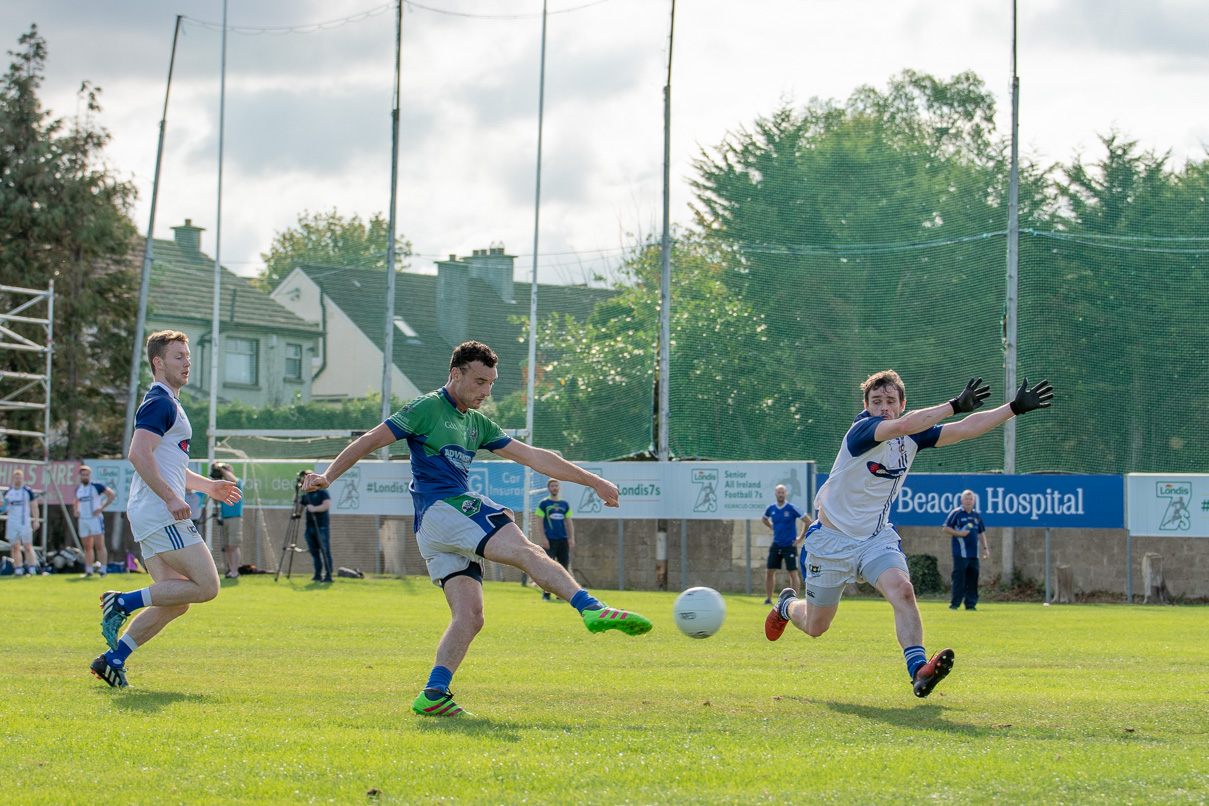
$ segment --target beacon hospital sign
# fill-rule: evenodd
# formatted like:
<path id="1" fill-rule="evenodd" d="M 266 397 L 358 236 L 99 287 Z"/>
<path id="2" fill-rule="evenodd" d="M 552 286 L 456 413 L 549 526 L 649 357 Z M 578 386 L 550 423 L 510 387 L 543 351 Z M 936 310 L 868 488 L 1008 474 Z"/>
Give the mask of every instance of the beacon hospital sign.
<path id="1" fill-rule="evenodd" d="M 988 526 L 1026 528 L 1092 528 L 1119 529 L 1125 527 L 1123 476 L 1081 475 L 912 474 L 907 477 L 894 502 L 890 518 L 891 522 L 900 526 L 938 526 L 953 509 L 961 506 L 960 495 L 967 488 L 975 493 L 975 506 L 985 518 Z"/>

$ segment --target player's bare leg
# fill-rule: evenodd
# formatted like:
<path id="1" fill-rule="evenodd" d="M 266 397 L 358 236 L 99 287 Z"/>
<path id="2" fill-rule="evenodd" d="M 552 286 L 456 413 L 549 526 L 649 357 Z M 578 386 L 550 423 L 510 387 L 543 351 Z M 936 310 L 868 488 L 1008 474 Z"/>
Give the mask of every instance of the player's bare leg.
<path id="1" fill-rule="evenodd" d="M 765 579 L 766 587 L 766 603 L 771 603 L 775 584 L 775 579 L 776 569 L 766 569 Z M 796 590 L 800 590 L 799 587 L 790 585 Z"/>
<path id="2" fill-rule="evenodd" d="M 900 568 L 889 568 L 878 577 L 875 587 L 892 605 L 895 615 L 896 635 L 906 657 L 915 695 L 922 698 L 928 696 L 937 684 L 948 675 L 953 666 L 954 654 L 952 649 L 946 648 L 928 660 L 923 645 L 923 625 L 909 575 Z"/>
<path id="3" fill-rule="evenodd" d="M 482 584 L 470 576 L 461 575 L 447 579 L 442 589 L 451 613 L 451 620 L 438 645 L 435 663 L 456 673 L 472 642 L 484 625 Z"/>
<path id="4" fill-rule="evenodd" d="M 94 544 L 95 536 L 80 536 L 80 542 L 83 550 L 85 571 L 85 575 L 91 575 L 93 566 L 96 559 L 94 548 Z"/>
<path id="5" fill-rule="evenodd" d="M 911 646 L 919 646 L 923 644 L 923 626 L 912 584 L 907 574 L 898 568 L 889 568 L 878 576 L 875 587 L 891 605 L 894 611 L 896 635 L 901 646 L 905 649 Z"/>
<path id="6" fill-rule="evenodd" d="M 528 540 L 519 527 L 513 524 L 507 524 L 493 535 L 484 548 L 484 555 L 486 559 L 515 567 L 527 574 L 539 587 L 565 600 L 569 601 L 580 588 L 568 571 L 546 554 L 545 550 Z"/>
<path id="7" fill-rule="evenodd" d="M 799 599 L 794 588 L 785 588 L 765 620 L 765 634 L 769 641 L 778 640 L 789 622 L 812 637 L 819 637 L 827 631 L 838 610 L 838 604 L 830 606 L 821 606 L 810 603 L 808 599 Z"/>
<path id="8" fill-rule="evenodd" d="M 810 604 L 808 600 L 798 599 L 790 604 L 787 608 L 791 623 L 801 631 L 813 637 L 819 637 L 828 630 L 838 610 L 838 605 L 823 607 Z"/>
<path id="9" fill-rule="evenodd" d="M 156 636 L 165 626 L 188 611 L 190 604 L 211 600 L 217 595 L 219 587 L 217 572 L 210 554 L 203 542 L 183 548 L 146 557 L 144 563 L 154 583 L 148 588 L 128 593 L 109 591 L 102 594 L 102 631 L 110 650 L 93 661 L 90 667 L 92 673 L 112 687 L 123 688 L 127 686 L 125 671 L 127 659 L 133 652 Z M 116 634 L 127 616 L 137 610 L 121 638 Z"/>
<path id="10" fill-rule="evenodd" d="M 172 621 L 187 612 L 190 604 L 210 601 L 217 596 L 220 588 L 218 575 L 209 551 L 202 542 L 180 549 L 153 555 L 145 560 L 145 565 L 154 583 L 149 589 L 152 603 L 135 615 L 125 633 L 141 647 Z"/>
<path id="11" fill-rule="evenodd" d="M 509 523 L 495 533 L 483 549 L 486 559 L 516 567 L 528 574 L 540 587 L 566 601 L 578 610 L 587 628 L 593 632 L 618 630 L 630 635 L 640 635 L 650 631 L 652 626 L 649 620 L 639 614 L 608 606 L 593 597 L 575 581 L 567 569 L 546 554 L 544 550 L 530 541 L 514 523 Z"/>

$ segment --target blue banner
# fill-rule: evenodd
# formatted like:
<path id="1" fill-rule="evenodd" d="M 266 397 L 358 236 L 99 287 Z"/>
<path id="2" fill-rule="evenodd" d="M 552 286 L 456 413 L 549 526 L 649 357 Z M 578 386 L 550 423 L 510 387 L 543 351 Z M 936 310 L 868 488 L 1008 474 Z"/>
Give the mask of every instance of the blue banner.
<path id="1" fill-rule="evenodd" d="M 890 521 L 899 526 L 941 526 L 949 512 L 960 506 L 960 494 L 968 488 L 976 495 L 975 508 L 981 512 L 987 527 L 1048 528 L 1090 528 L 1123 529 L 1125 525 L 1124 477 L 1112 475 L 1002 475 L 980 474 L 909 474 L 892 507 Z M 818 478 L 819 489 L 826 480 L 827 474 L 819 473 Z"/>

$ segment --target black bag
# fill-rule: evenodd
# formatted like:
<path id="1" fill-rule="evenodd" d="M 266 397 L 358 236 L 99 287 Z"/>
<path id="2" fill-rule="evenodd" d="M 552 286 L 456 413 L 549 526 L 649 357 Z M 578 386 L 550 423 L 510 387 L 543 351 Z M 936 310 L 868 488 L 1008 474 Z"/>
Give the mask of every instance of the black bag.
<path id="1" fill-rule="evenodd" d="M 337 577 L 350 578 L 355 578 L 360 579 L 364 578 L 364 573 L 358 569 L 352 569 L 345 567 L 341 567 L 337 569 Z"/>

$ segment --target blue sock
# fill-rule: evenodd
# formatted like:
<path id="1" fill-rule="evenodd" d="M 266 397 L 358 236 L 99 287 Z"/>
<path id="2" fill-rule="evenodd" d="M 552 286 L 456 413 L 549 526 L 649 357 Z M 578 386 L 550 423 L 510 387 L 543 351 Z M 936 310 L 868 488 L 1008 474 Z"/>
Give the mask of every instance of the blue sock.
<path id="1" fill-rule="evenodd" d="M 794 598 L 787 598 L 780 603 L 778 610 L 780 616 L 787 621 L 790 620 L 789 607 L 791 603 L 797 600 L 795 596 Z"/>
<path id="2" fill-rule="evenodd" d="M 124 668 L 125 661 L 134 650 L 137 649 L 137 644 L 128 635 L 123 635 L 119 641 L 117 649 L 108 651 L 105 654 L 106 661 L 111 667 L 119 669 Z"/>
<path id="3" fill-rule="evenodd" d="M 151 605 L 151 599 L 148 587 L 131 592 L 119 594 L 117 598 L 118 605 L 125 613 L 130 614 L 138 609 Z"/>
<path id="4" fill-rule="evenodd" d="M 425 689 L 436 689 L 444 692 L 448 692 L 449 685 L 452 679 L 453 673 L 445 667 L 441 666 L 434 666 L 427 683 Z"/>
<path id="5" fill-rule="evenodd" d="M 604 604 L 588 593 L 587 589 L 581 589 L 570 599 L 570 604 L 578 610 L 581 614 L 586 610 L 594 610 L 603 608 Z"/>
<path id="6" fill-rule="evenodd" d="M 926 652 L 923 646 L 911 646 L 906 648 L 903 652 L 906 662 L 910 678 L 914 681 L 916 671 L 927 662 L 927 657 Z"/>

